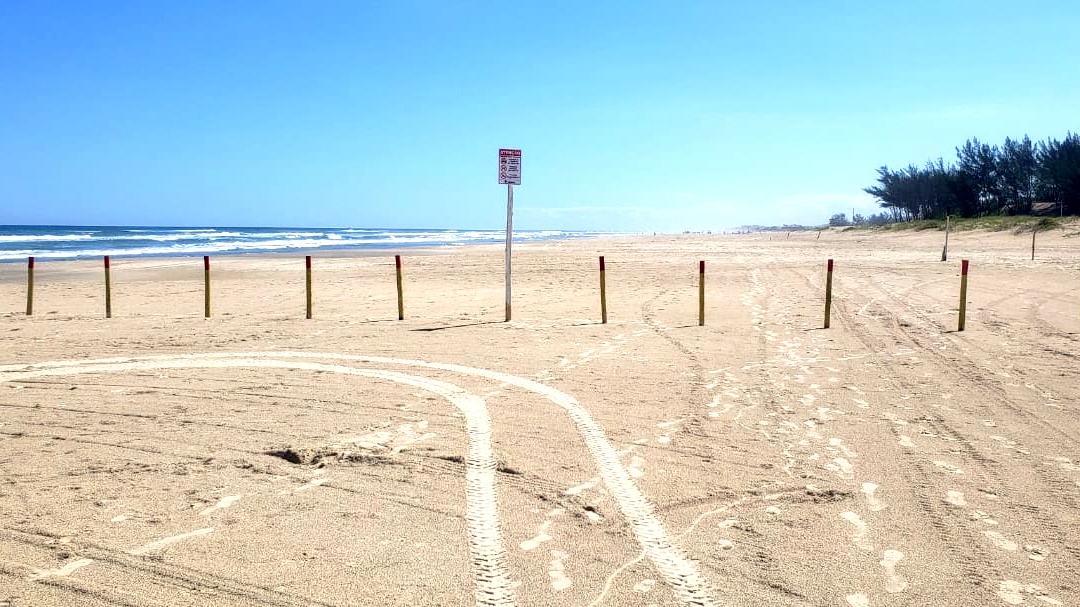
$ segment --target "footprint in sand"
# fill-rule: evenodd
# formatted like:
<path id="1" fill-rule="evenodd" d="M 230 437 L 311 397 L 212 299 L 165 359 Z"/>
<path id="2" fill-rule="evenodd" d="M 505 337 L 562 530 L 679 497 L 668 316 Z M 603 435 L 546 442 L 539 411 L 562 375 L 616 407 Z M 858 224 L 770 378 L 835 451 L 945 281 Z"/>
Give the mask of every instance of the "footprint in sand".
<path id="1" fill-rule="evenodd" d="M 1028 554 L 1028 558 L 1035 561 L 1041 561 L 1045 559 L 1047 555 L 1046 551 L 1039 546 L 1029 545 L 1025 545 L 1024 549 Z"/>
<path id="2" fill-rule="evenodd" d="M 908 422 L 896 416 L 896 414 L 890 412 L 883 414 L 883 417 L 888 420 L 897 425 L 903 426 L 908 424 Z"/>
<path id="3" fill-rule="evenodd" d="M 872 545 L 866 539 L 868 528 L 866 523 L 860 518 L 857 513 L 846 511 L 840 514 L 841 517 L 855 527 L 852 537 L 852 541 L 860 548 L 867 550 L 872 550 Z"/>
<path id="4" fill-rule="evenodd" d="M 599 483 L 600 479 L 596 477 L 579 485 L 568 489 L 563 492 L 567 495 L 578 495 L 584 491 L 596 487 Z"/>
<path id="5" fill-rule="evenodd" d="M 57 569 L 49 570 L 36 569 L 29 579 L 34 580 L 52 577 L 62 577 L 67 576 L 78 569 L 93 563 L 92 559 L 80 559 L 72 561 Z"/>
<path id="6" fill-rule="evenodd" d="M 543 543 L 551 540 L 554 538 L 546 533 L 550 526 L 552 521 L 544 521 L 538 530 L 538 534 L 533 538 L 520 543 L 520 548 L 524 551 L 530 551 L 538 547 Z"/>
<path id="7" fill-rule="evenodd" d="M 645 579 L 640 582 L 633 587 L 634 591 L 642 594 L 647 593 L 652 590 L 656 583 L 656 580 L 652 579 Z"/>
<path id="8" fill-rule="evenodd" d="M 1063 605 L 1063 602 L 1047 595 L 1041 586 L 1030 584 L 1026 585 L 1014 580 L 1005 580 L 999 583 L 999 588 L 996 594 L 1005 602 L 1011 605 L 1018 605 L 1025 602 L 1025 594 L 1030 595 L 1040 602 L 1051 605 Z"/>
<path id="9" fill-rule="evenodd" d="M 633 478 L 641 478 L 644 474 L 643 467 L 645 462 L 644 458 L 634 455 L 627 466 L 627 471 Z"/>
<path id="10" fill-rule="evenodd" d="M 845 413 L 841 411 L 832 409 L 825 407 L 820 407 L 816 409 L 817 418 L 824 422 L 835 421 L 836 419 L 835 415 L 844 415 Z M 831 412 L 834 415 L 830 415 Z"/>
<path id="11" fill-rule="evenodd" d="M 863 482 L 861 489 L 862 493 L 866 496 L 867 506 L 870 511 L 880 511 L 888 507 L 875 496 L 876 491 L 879 487 L 877 484 L 869 482 Z"/>
<path id="12" fill-rule="evenodd" d="M 1070 458 L 1064 457 L 1054 457 L 1053 460 L 1058 462 L 1060 469 L 1070 472 L 1075 472 L 1080 471 L 1080 466 L 1074 464 Z"/>
<path id="13" fill-rule="evenodd" d="M 573 581 L 565 575 L 565 561 L 569 556 L 569 554 L 558 550 L 551 550 L 552 561 L 550 563 L 549 576 L 551 579 L 551 583 L 553 590 L 560 591 L 570 587 Z"/>
<path id="14" fill-rule="evenodd" d="M 399 435 L 394 442 L 395 444 L 392 448 L 392 452 L 399 453 L 411 447 L 417 443 L 435 438 L 437 435 L 431 432 L 417 433 L 413 428 L 413 424 L 404 424 L 399 427 Z M 425 430 L 428 425 L 428 421 L 420 421 L 416 423 L 416 428 L 421 431 Z"/>
<path id="15" fill-rule="evenodd" d="M 1023 589 L 1023 585 L 1019 582 L 1012 580 L 1006 580 L 999 583 L 999 588 L 996 594 L 1005 602 L 1012 605 L 1018 605 L 1024 603 Z"/>
<path id="16" fill-rule="evenodd" d="M 842 478 L 852 478 L 854 467 L 846 458 L 834 458 L 831 463 L 825 464 L 825 468 L 835 473 Z"/>
<path id="17" fill-rule="evenodd" d="M 967 504 L 964 494 L 962 492 L 954 490 L 948 490 L 945 501 L 953 506 L 962 507 L 966 506 Z"/>
<path id="18" fill-rule="evenodd" d="M 316 478 L 294 489 L 292 493 L 296 493 L 308 490 L 326 483 L 330 479 L 324 478 Z"/>
<path id="19" fill-rule="evenodd" d="M 903 553 L 897 550 L 885 550 L 882 561 L 879 562 L 885 570 L 887 577 L 885 587 L 886 591 L 890 593 L 897 593 L 902 592 L 907 588 L 908 583 L 904 577 L 896 574 L 895 569 L 898 562 L 905 557 Z"/>
<path id="20" fill-rule="evenodd" d="M 157 540 L 136 548 L 129 550 L 128 554 L 139 556 L 161 549 L 175 543 L 195 537 L 211 533 L 213 532 L 213 528 L 203 528 Z"/>
<path id="21" fill-rule="evenodd" d="M 218 510 L 225 509 L 241 499 L 241 496 L 237 495 L 233 496 L 227 496 L 220 498 L 218 502 L 215 504 L 206 508 L 199 512 L 199 515 L 203 516 L 207 516 Z"/>
<path id="22" fill-rule="evenodd" d="M 850 458 L 855 457 L 858 455 L 844 444 L 843 445 L 843 440 L 839 438 L 830 438 L 829 441 L 830 446 L 841 451 L 844 456 Z"/>
<path id="23" fill-rule="evenodd" d="M 984 535 L 990 539 L 994 544 L 994 545 L 1000 549 L 1008 551 L 1016 551 L 1018 547 L 1018 544 L 1009 540 L 1002 533 L 995 531 L 983 531 Z"/>
<path id="24" fill-rule="evenodd" d="M 988 525 L 998 525 L 997 521 L 984 512 L 979 510 L 970 511 L 970 515 L 972 519 L 980 521 Z"/>
<path id="25" fill-rule="evenodd" d="M 870 604 L 869 599 L 864 593 L 856 593 L 845 597 L 846 601 L 850 607 L 869 607 Z"/>
<path id="26" fill-rule="evenodd" d="M 935 460 L 934 465 L 949 471 L 956 474 L 963 474 L 963 470 L 945 461 Z"/>

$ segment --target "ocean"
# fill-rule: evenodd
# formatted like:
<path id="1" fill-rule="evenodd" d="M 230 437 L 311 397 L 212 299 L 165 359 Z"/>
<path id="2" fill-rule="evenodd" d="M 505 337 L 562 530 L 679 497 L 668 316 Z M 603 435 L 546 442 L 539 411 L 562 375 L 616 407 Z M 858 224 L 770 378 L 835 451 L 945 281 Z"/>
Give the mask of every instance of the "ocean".
<path id="1" fill-rule="evenodd" d="M 505 230 L 321 228 L 270 228 L 236 227 L 202 228 L 177 227 L 27 226 L 0 226 L 0 262 L 21 261 L 31 256 L 42 259 L 78 259 L 104 256 L 133 257 L 192 256 L 293 251 L 315 251 L 320 249 L 381 250 L 500 243 L 505 241 Z M 587 237 L 596 233 L 549 230 L 545 231 L 514 231 L 514 242 Z"/>

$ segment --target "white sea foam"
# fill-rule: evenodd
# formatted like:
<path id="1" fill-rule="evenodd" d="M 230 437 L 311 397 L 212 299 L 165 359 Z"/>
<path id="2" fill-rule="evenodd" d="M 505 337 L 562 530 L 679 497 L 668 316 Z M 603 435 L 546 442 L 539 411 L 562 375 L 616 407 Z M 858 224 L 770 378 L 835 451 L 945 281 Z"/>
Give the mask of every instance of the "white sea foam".
<path id="1" fill-rule="evenodd" d="M 396 230 L 374 229 L 277 230 L 269 231 L 239 228 L 148 228 L 132 229 L 126 228 L 60 229 L 40 234 L 4 234 L 0 227 L 0 261 L 19 261 L 31 256 L 42 259 L 73 259 L 98 257 L 106 255 L 117 257 L 178 256 L 332 248 L 353 248 L 384 249 L 402 246 L 440 246 L 502 242 L 506 234 L 500 230 Z M 556 230 L 516 231 L 514 238 L 525 241 L 567 237 L 581 237 L 589 234 Z"/>
<path id="2" fill-rule="evenodd" d="M 46 234 L 38 235 L 0 234 L 0 242 L 27 242 L 50 241 L 63 241 L 86 240 L 92 239 L 93 235 L 81 234 Z"/>

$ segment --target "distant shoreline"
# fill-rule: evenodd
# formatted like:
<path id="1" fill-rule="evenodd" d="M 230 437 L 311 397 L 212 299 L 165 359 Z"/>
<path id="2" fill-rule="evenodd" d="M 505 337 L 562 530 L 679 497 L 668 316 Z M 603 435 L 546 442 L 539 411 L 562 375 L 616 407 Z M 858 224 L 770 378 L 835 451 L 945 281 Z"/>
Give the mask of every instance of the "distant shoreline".
<path id="1" fill-rule="evenodd" d="M 453 248 L 470 245 L 505 243 L 505 232 L 500 230 L 333 228 L 220 227 L 216 228 L 196 228 L 129 226 L 28 226 L 0 226 L 0 263 L 20 263 L 32 256 L 41 261 L 74 261 L 99 258 L 106 255 L 118 259 L 287 254 L 322 255 L 327 253 L 363 256 L 384 254 L 395 251 Z M 537 242 L 615 236 L 620 233 L 558 230 L 517 230 L 514 235 L 516 243 Z"/>

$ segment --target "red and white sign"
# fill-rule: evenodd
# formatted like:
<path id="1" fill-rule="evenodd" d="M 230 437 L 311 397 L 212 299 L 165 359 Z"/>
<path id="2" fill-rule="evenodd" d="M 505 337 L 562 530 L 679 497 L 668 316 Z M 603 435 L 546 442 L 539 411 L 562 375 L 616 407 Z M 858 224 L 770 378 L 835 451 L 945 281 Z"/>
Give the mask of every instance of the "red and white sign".
<path id="1" fill-rule="evenodd" d="M 499 184 L 521 185 L 521 149 L 499 149 Z"/>

